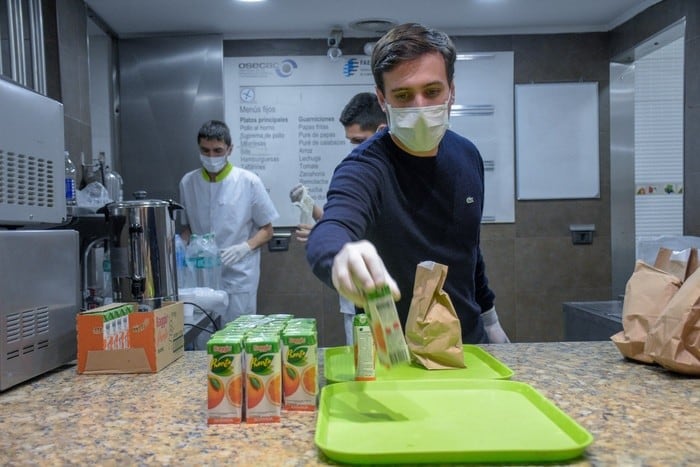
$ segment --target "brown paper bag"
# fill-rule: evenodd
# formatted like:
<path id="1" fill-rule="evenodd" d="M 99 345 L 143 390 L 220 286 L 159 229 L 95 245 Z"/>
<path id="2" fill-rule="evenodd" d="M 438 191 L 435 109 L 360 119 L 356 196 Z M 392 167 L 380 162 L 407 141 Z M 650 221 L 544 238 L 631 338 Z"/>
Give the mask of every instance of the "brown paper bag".
<path id="1" fill-rule="evenodd" d="M 663 310 L 660 316 L 650 329 L 645 344 L 644 351 L 657 363 L 668 369 L 687 374 L 700 375 L 700 270 L 696 270 L 685 282 Z"/>
<path id="2" fill-rule="evenodd" d="M 623 330 L 610 338 L 625 357 L 646 363 L 653 363 L 653 359 L 645 353 L 644 348 L 648 333 L 662 311 L 679 289 L 682 282 L 678 277 L 655 268 L 641 261 L 637 261 L 632 275 L 626 285 L 622 316 Z"/>
<path id="3" fill-rule="evenodd" d="M 694 271 L 688 271 L 689 267 L 696 268 L 696 265 L 692 265 L 690 261 L 696 262 L 696 250 L 691 248 L 676 251 L 665 247 L 661 247 L 658 252 L 655 260 L 654 267 L 674 275 L 683 281 Z"/>
<path id="4" fill-rule="evenodd" d="M 428 369 L 465 368 L 460 322 L 453 305 L 447 293 L 442 290 L 446 277 L 448 268 L 444 265 L 427 261 L 417 266 L 414 288 L 405 330 L 406 340 L 414 362 Z"/>
<path id="5" fill-rule="evenodd" d="M 700 260 L 698 257 L 698 249 L 694 248 L 691 251 L 687 266 L 686 273 L 686 279 L 692 275 L 700 266 Z"/>

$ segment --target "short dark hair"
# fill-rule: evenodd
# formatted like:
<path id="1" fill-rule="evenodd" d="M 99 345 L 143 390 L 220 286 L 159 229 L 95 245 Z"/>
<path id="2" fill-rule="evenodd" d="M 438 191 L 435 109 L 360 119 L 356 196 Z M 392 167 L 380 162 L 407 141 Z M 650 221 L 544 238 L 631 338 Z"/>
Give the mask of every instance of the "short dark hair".
<path id="1" fill-rule="evenodd" d="M 384 93 L 384 86 L 383 73 L 391 71 L 401 63 L 415 59 L 425 54 L 436 52 L 440 53 L 444 60 L 448 83 L 452 83 L 454 75 L 454 66 L 456 58 L 456 48 L 448 35 L 440 31 L 415 23 L 407 23 L 397 26 L 388 31 L 374 46 L 371 59 L 371 66 L 376 86 Z"/>
<path id="2" fill-rule="evenodd" d="M 201 139 L 223 141 L 228 146 L 230 146 L 232 141 L 230 131 L 226 123 L 218 120 L 211 120 L 204 123 L 198 132 L 197 143 L 199 143 Z"/>
<path id="3" fill-rule="evenodd" d="M 376 131 L 379 126 L 386 123 L 386 117 L 384 112 L 381 107 L 375 94 L 368 92 L 362 92 L 353 96 L 343 109 L 339 119 L 341 124 L 346 127 L 357 124 L 362 131 Z"/>

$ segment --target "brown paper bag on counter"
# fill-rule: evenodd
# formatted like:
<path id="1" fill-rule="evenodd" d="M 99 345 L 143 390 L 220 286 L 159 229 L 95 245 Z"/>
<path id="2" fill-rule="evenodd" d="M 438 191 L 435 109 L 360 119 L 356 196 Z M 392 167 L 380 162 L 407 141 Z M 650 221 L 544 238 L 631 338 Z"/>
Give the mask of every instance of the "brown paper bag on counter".
<path id="1" fill-rule="evenodd" d="M 700 260 L 698 250 L 699 249 L 693 248 L 691 252 L 686 271 L 686 279 L 692 275 L 700 266 Z"/>
<path id="2" fill-rule="evenodd" d="M 626 285 L 622 315 L 623 330 L 610 338 L 625 357 L 645 363 L 653 363 L 653 359 L 643 351 L 650 328 L 654 324 L 664 308 L 681 287 L 682 282 L 678 277 L 653 267 L 642 261 L 637 261 L 632 275 Z"/>
<path id="3" fill-rule="evenodd" d="M 683 281 L 688 277 L 696 270 L 698 265 L 697 250 L 692 248 L 681 250 L 674 250 L 664 247 L 660 247 L 655 260 L 654 267 L 674 275 Z"/>
<path id="4" fill-rule="evenodd" d="M 446 278 L 448 268 L 444 265 L 429 261 L 420 263 L 417 267 L 412 298 L 410 306 L 405 329 L 406 340 L 414 362 L 428 369 L 465 368 L 460 322 L 449 296 L 442 288 Z"/>
<path id="5" fill-rule="evenodd" d="M 655 362 L 668 369 L 682 373 L 696 375 L 700 375 L 700 270 L 696 270 L 683 284 L 664 309 L 649 331 L 644 350 Z"/>

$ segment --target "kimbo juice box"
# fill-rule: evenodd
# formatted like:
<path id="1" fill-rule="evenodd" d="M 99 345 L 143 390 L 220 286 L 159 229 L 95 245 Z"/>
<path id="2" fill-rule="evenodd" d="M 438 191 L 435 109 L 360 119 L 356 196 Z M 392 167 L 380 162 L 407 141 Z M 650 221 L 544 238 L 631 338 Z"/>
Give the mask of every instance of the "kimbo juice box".
<path id="1" fill-rule="evenodd" d="M 208 396 L 208 424 L 234 424 L 241 423 L 243 414 L 243 384 L 242 353 L 243 349 L 241 336 L 220 332 L 212 336 L 207 344 L 207 351 L 209 355 L 209 369 L 207 378 Z"/>
<path id="2" fill-rule="evenodd" d="M 397 364 L 410 361 L 410 356 L 394 301 L 388 286 L 384 285 L 367 294 L 365 309 L 370 320 L 377 353 L 379 361 L 383 366 L 389 368 Z"/>
<path id="3" fill-rule="evenodd" d="M 318 366 L 317 333 L 315 327 L 300 325 L 298 326 L 288 326 L 282 334 L 282 345 L 283 367 L 282 373 L 283 393 L 283 405 L 286 410 L 313 411 L 316 409 L 316 400 L 318 392 L 317 374 Z"/>
<path id="4" fill-rule="evenodd" d="M 245 393 L 246 423 L 252 423 L 280 422 L 281 418 L 282 388 L 280 334 L 269 333 L 251 334 L 245 338 Z"/>

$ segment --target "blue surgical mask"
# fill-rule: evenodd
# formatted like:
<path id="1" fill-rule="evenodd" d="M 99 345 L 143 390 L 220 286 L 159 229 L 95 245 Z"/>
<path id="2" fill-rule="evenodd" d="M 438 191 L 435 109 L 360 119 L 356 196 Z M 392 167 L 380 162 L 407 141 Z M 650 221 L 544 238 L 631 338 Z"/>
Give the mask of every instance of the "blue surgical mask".
<path id="1" fill-rule="evenodd" d="M 208 172 L 213 173 L 217 173 L 221 171 L 225 166 L 227 162 L 227 156 L 214 156 L 210 157 L 206 156 L 200 154 L 200 160 L 203 166 Z"/>
<path id="2" fill-rule="evenodd" d="M 448 105 L 450 98 L 448 97 L 447 101 L 443 104 L 431 106 L 394 108 L 390 104 L 386 104 L 390 132 L 395 136 L 410 150 L 416 152 L 425 152 L 430 151 L 437 147 L 449 125 L 449 118 Z"/>

